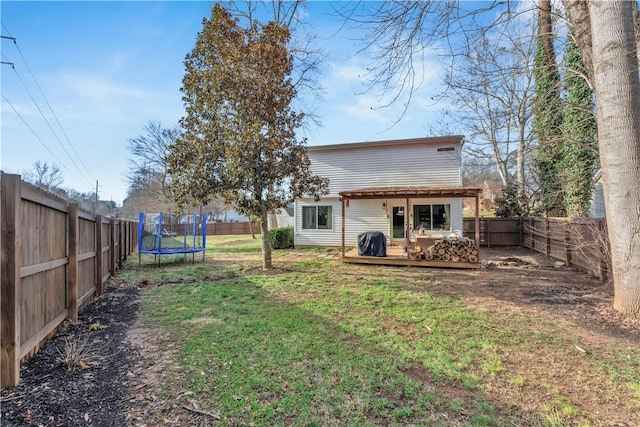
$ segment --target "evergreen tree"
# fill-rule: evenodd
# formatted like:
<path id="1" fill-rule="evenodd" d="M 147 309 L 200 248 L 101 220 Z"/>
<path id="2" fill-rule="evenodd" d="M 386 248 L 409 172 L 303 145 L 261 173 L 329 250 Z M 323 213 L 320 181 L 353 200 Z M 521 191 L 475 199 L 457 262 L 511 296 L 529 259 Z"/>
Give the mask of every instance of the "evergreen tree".
<path id="1" fill-rule="evenodd" d="M 297 140 L 296 130 L 301 125 L 304 115 L 293 110 L 291 105 L 297 94 L 291 78 L 293 58 L 288 48 L 290 34 L 287 27 L 272 21 L 266 24 L 251 20 L 244 29 L 221 4 L 213 6 L 211 19 L 203 19 L 203 29 L 198 35 L 194 49 L 186 57 L 182 91 L 187 115 L 179 121 L 184 132 L 171 147 L 168 160 L 171 179 L 170 190 L 180 205 L 206 202 L 217 196 L 243 214 L 260 220 L 262 234 L 263 268 L 271 268 L 271 251 L 267 222 L 268 212 L 285 207 L 296 198 L 306 195 L 317 197 L 326 193 L 327 180 L 310 173 L 310 162 L 306 153 L 305 140 Z"/>

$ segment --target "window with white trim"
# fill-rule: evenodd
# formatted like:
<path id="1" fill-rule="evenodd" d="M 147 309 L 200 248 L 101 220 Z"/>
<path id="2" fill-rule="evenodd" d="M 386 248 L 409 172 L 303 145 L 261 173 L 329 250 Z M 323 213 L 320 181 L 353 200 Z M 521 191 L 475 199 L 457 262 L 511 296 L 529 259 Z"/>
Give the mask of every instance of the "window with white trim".
<path id="1" fill-rule="evenodd" d="M 331 230 L 333 221 L 332 214 L 332 206 L 306 206 L 302 208 L 302 229 L 322 229 Z"/>

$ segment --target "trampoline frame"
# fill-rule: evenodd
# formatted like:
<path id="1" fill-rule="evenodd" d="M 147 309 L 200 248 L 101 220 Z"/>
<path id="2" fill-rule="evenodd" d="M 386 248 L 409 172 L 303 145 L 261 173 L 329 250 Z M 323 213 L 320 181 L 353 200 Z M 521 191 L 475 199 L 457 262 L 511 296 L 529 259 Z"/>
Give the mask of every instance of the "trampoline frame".
<path id="1" fill-rule="evenodd" d="M 187 236 L 188 223 L 184 225 L 183 248 L 162 248 L 162 240 L 165 229 L 163 225 L 163 212 L 159 213 L 158 221 L 154 223 L 154 249 L 144 249 L 142 244 L 145 225 L 144 219 L 146 214 L 140 211 L 138 225 L 138 243 L 139 265 L 141 264 L 141 258 L 142 254 L 150 254 L 154 255 L 154 264 L 157 260 L 158 266 L 162 255 L 192 254 L 192 263 L 195 263 L 195 253 L 203 252 L 202 260 L 204 261 L 206 248 L 206 214 L 201 214 L 202 232 L 202 246 L 195 245 L 201 242 L 197 241 L 197 222 L 198 216 L 196 213 L 192 214 L 193 222 L 191 236 Z M 187 238 L 192 236 L 192 247 L 187 247 Z"/>

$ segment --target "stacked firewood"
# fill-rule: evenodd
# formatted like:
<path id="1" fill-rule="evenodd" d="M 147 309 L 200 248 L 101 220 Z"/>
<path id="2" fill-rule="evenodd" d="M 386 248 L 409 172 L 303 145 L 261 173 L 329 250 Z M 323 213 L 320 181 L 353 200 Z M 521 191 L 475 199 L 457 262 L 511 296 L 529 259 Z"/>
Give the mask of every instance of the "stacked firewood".
<path id="1" fill-rule="evenodd" d="M 424 255 L 426 260 L 430 260 L 460 262 L 467 262 L 474 263 L 478 262 L 478 252 L 474 240 L 464 237 L 455 236 L 453 237 L 446 237 L 437 241 L 427 249 Z"/>

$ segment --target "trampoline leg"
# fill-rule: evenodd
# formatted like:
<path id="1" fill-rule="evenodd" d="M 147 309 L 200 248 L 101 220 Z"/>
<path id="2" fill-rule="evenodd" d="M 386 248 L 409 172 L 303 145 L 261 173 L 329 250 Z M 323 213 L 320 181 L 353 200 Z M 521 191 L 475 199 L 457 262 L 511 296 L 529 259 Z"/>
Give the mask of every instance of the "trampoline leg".
<path id="1" fill-rule="evenodd" d="M 139 267 L 141 264 L 141 254 L 139 251 Z"/>
<path id="2" fill-rule="evenodd" d="M 195 252 L 192 252 L 192 264 L 194 264 L 195 258 Z"/>

